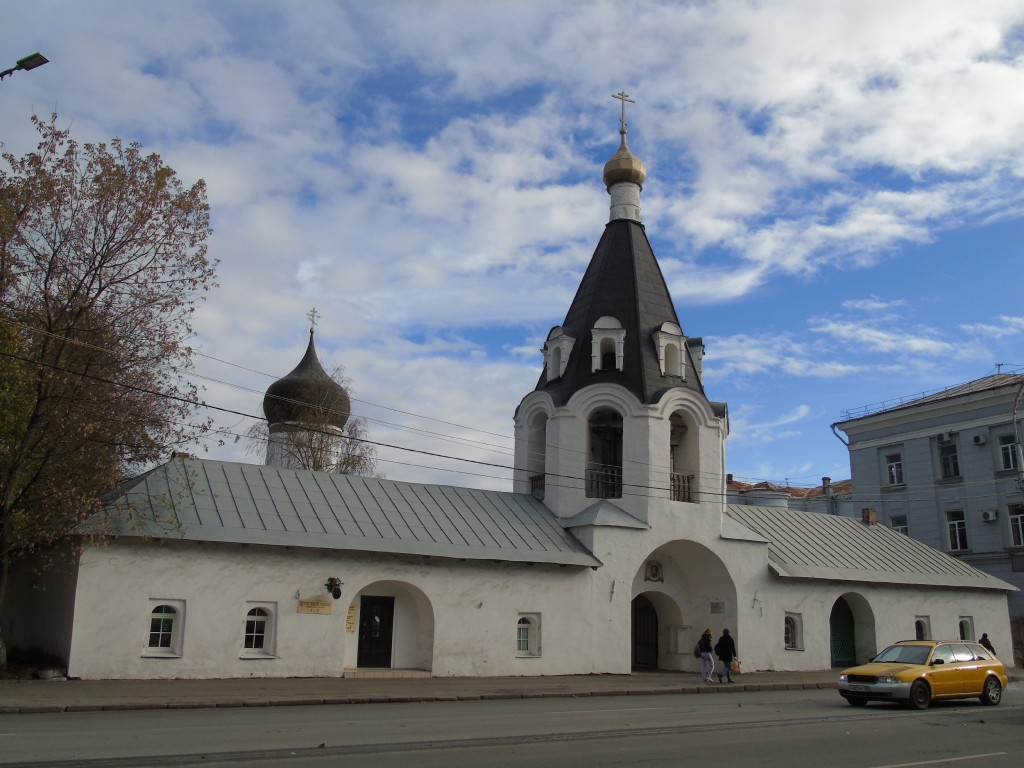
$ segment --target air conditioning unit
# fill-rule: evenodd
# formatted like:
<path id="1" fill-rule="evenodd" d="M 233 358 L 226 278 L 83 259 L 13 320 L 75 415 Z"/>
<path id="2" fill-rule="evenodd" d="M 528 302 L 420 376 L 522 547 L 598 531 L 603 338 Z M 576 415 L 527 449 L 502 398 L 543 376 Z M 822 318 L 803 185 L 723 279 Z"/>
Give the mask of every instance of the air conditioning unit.
<path id="1" fill-rule="evenodd" d="M 981 515 L 983 522 L 995 522 L 998 517 L 998 510 L 984 510 Z"/>
<path id="2" fill-rule="evenodd" d="M 975 435 L 973 438 L 974 445 L 979 446 L 983 446 L 987 443 L 987 439 L 985 435 Z"/>
<path id="3" fill-rule="evenodd" d="M 941 444 L 948 444 L 953 442 L 953 433 L 949 432 L 943 432 L 936 435 L 937 442 Z"/>

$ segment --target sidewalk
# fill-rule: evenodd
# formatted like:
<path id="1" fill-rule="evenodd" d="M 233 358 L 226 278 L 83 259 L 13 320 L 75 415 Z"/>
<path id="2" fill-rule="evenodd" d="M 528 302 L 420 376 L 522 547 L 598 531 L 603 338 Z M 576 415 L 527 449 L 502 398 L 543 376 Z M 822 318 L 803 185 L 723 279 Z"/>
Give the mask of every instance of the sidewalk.
<path id="1" fill-rule="evenodd" d="M 398 676 L 385 678 L 323 678 L 180 680 L 0 680 L 0 714 L 231 707 L 240 707 L 510 699 L 523 698 L 609 696 L 665 694 L 733 694 L 754 691 L 836 687 L 838 671 L 826 670 L 807 672 L 759 672 L 737 675 L 735 684 L 703 684 L 696 673 L 662 672 L 641 672 L 628 675 L 591 675 L 536 677 L 464 678 L 403 678 Z"/>

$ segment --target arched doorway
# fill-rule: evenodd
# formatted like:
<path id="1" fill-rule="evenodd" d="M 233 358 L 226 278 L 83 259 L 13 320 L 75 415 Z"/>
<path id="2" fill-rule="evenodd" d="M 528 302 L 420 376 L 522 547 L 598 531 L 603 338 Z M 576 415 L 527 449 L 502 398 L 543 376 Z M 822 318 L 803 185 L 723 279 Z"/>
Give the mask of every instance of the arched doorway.
<path id="1" fill-rule="evenodd" d="M 830 616 L 831 662 L 831 667 L 848 667 L 856 664 L 856 647 L 854 615 L 849 605 L 844 598 L 840 596 L 833 606 Z"/>
<path id="2" fill-rule="evenodd" d="M 380 581 L 365 586 L 359 591 L 349 609 L 350 630 L 346 634 L 346 658 L 355 661 L 357 668 L 430 670 L 432 666 L 434 625 L 433 610 L 427 597 L 420 589 L 406 582 Z"/>
<path id="3" fill-rule="evenodd" d="M 658 665 L 658 618 L 656 608 L 645 595 L 641 594 L 632 600 L 631 609 L 632 635 L 632 664 L 633 668 L 650 669 L 656 669 Z"/>

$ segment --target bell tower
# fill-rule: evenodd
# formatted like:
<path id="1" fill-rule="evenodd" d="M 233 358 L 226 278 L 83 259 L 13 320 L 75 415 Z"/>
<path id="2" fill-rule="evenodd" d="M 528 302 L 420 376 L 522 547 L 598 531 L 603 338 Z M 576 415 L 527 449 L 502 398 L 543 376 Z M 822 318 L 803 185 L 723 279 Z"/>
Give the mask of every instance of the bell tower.
<path id="1" fill-rule="evenodd" d="M 707 400 L 702 381 L 703 342 L 700 338 L 686 337 L 641 220 L 640 196 L 648 171 L 627 144 L 626 103 L 635 103 L 624 91 L 612 96 L 621 101 L 620 146 L 604 167 L 603 180 L 611 199 L 609 219 L 562 324 L 551 329 L 542 348 L 543 366 L 535 389 L 523 399 L 516 413 L 515 491 L 542 494 L 546 505 L 561 517 L 573 516 L 602 498 L 646 522 L 649 498 L 685 504 L 724 498 L 724 440 L 727 430 L 727 406 Z"/>

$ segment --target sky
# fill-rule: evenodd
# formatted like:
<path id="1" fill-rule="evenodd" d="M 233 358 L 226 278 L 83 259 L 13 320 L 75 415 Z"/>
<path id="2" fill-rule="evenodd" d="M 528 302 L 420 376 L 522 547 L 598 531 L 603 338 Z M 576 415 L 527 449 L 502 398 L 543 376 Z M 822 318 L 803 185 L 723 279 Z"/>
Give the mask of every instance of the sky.
<path id="1" fill-rule="evenodd" d="M 511 490 L 514 409 L 537 383 L 547 331 L 561 323 L 609 215 L 602 165 L 618 149 L 620 104 L 611 94 L 628 91 L 629 145 L 649 171 L 641 199 L 644 223 L 687 335 L 705 343 L 704 386 L 711 400 L 729 403 L 726 469 L 738 479 L 801 486 L 850 477 L 847 449 L 829 426 L 855 413 L 994 373 L 1024 370 L 1024 5 L 1018 0 L 773 0 L 768 2 L 286 1 L 0 0 L 0 69 L 37 50 L 51 62 L 0 81 L 0 142 L 18 156 L 36 148 L 30 116 L 54 113 L 77 141 L 135 140 L 162 157 L 187 185 L 204 178 L 213 215 L 209 254 L 218 261 L 218 284 L 195 314 L 196 381 L 220 432 L 194 449 L 207 458 L 260 463 L 241 436 L 260 415 L 264 390 L 298 363 L 308 342 L 309 310 L 319 313 L 315 342 L 325 369 L 342 366 L 354 389 L 353 408 L 378 446 L 378 470 L 391 479 Z"/>

